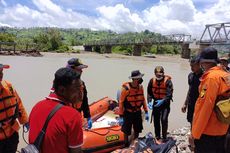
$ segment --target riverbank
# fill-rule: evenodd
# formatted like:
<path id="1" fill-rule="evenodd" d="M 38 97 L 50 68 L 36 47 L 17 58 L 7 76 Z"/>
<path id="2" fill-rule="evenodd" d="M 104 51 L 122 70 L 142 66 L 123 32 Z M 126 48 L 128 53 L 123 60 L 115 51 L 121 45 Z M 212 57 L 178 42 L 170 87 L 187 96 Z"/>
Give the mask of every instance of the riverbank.
<path id="1" fill-rule="evenodd" d="M 172 62 L 176 63 L 185 62 L 187 63 L 188 59 L 181 58 L 181 55 L 179 54 L 175 55 L 169 54 L 156 54 L 145 56 L 132 56 L 120 54 L 110 53 L 111 54 L 105 53 L 106 54 L 101 54 L 94 52 L 81 51 L 81 53 L 59 53 L 45 52 L 41 52 L 41 55 L 45 57 L 69 57 L 86 58 L 91 58 L 104 59 L 108 58 L 115 59 L 125 59 L 139 61 L 151 61 L 168 62 Z"/>
<path id="2" fill-rule="evenodd" d="M 189 144 L 190 128 L 191 127 L 186 126 L 181 128 L 180 128 L 172 130 L 173 131 L 170 131 L 168 136 L 174 138 L 176 141 L 176 143 L 178 150 L 179 153 L 193 153 L 193 152 L 189 146 L 190 146 Z M 176 150 L 175 146 L 170 153 L 177 153 Z"/>

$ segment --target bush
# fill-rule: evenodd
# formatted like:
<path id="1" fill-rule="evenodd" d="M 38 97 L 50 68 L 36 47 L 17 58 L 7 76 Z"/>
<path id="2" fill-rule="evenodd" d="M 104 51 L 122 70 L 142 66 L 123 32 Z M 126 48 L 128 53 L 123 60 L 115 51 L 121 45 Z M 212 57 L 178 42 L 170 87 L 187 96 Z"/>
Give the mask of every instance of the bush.
<path id="1" fill-rule="evenodd" d="M 69 47 L 65 45 L 63 45 L 59 47 L 57 51 L 58 53 L 62 53 L 68 51 L 69 51 Z"/>
<path id="2" fill-rule="evenodd" d="M 15 35 L 7 33 L 0 33 L 0 41 L 3 42 L 15 42 L 16 38 Z"/>
<path id="3" fill-rule="evenodd" d="M 132 51 L 133 53 L 132 48 L 131 46 L 115 46 L 117 47 L 113 47 L 112 50 L 113 53 L 116 53 L 128 55 L 132 55 Z"/>

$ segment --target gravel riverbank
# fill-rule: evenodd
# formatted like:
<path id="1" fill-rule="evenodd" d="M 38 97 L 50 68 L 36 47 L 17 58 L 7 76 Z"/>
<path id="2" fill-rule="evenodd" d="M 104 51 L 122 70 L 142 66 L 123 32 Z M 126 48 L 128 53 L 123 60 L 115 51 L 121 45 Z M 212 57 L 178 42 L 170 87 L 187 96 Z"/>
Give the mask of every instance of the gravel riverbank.
<path id="1" fill-rule="evenodd" d="M 188 127 L 184 127 L 174 130 L 172 130 L 169 135 L 169 137 L 173 137 L 176 141 L 177 139 L 176 143 L 178 150 L 179 153 L 193 153 L 193 151 L 191 151 L 189 147 L 189 143 L 188 138 L 190 134 L 190 127 L 186 126 Z M 176 153 L 176 148 L 174 147 L 170 153 Z"/>

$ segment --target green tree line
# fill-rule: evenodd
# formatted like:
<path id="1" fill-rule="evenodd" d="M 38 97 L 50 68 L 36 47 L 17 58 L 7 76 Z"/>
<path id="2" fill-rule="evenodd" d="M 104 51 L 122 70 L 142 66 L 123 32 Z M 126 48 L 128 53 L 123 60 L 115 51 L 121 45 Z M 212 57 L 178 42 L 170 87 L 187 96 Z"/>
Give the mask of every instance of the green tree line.
<path id="1" fill-rule="evenodd" d="M 115 39 L 125 40 L 138 39 L 156 39 L 163 36 L 161 34 L 152 32 L 147 30 L 140 32 L 131 32 L 120 34 L 109 30 L 107 31 L 93 31 L 89 29 L 69 29 L 44 27 L 24 28 L 18 28 L 0 27 L 0 42 L 15 42 L 21 44 L 36 43 L 38 51 L 57 52 L 74 52 L 72 46 L 77 46 L 85 44 L 87 42 L 100 40 Z M 142 47 L 142 54 L 178 54 L 180 50 L 179 46 L 167 45 L 146 45 Z M 124 54 L 132 54 L 133 46 L 115 46 L 112 48 L 112 52 Z M 93 50 L 102 54 L 105 50 L 103 47 L 99 49 L 95 47 Z"/>

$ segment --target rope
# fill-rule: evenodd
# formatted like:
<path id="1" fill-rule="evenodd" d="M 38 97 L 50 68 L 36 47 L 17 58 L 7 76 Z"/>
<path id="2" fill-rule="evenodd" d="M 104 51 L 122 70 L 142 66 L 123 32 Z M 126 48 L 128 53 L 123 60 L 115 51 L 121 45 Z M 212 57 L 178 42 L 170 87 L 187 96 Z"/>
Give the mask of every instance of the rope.
<path id="1" fill-rule="evenodd" d="M 22 135 L 23 139 L 26 144 L 30 144 L 26 141 L 25 137 L 25 133 L 28 133 L 29 130 L 25 128 L 24 124 L 23 126 L 23 130 Z"/>
<path id="2" fill-rule="evenodd" d="M 122 129 L 120 128 L 116 130 L 117 129 L 111 129 L 114 127 L 108 127 L 107 130 L 108 131 L 104 134 L 102 134 L 98 132 L 88 129 L 84 129 L 89 132 L 90 132 L 103 136 L 107 135 L 110 131 L 110 130 L 113 131 L 120 131 Z"/>
<path id="3" fill-rule="evenodd" d="M 26 141 L 25 137 L 25 133 L 28 133 L 29 130 L 26 129 L 24 125 L 23 124 L 23 128 L 22 137 L 24 141 L 27 145 L 30 144 Z M 17 150 L 16 152 L 18 153 L 22 153 L 21 152 Z"/>
<path id="4" fill-rule="evenodd" d="M 108 131 L 104 134 L 103 134 L 96 132 L 92 130 L 87 129 L 85 130 L 96 134 L 97 134 L 101 136 L 104 136 L 106 135 L 111 131 L 107 130 Z"/>

